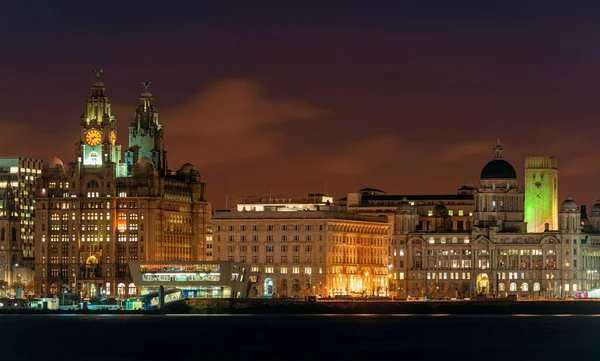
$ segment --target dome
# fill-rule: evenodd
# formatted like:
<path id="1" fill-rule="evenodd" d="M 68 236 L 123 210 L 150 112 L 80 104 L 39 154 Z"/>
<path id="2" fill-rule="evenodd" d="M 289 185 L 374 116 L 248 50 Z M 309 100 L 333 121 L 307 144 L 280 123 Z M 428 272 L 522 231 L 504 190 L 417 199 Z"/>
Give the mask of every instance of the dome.
<path id="1" fill-rule="evenodd" d="M 152 165 L 153 167 L 153 162 L 147 157 L 141 157 L 137 162 L 136 164 L 140 166 L 147 166 Z"/>
<path id="2" fill-rule="evenodd" d="M 600 215 L 600 199 L 598 199 L 594 205 L 591 210 L 593 216 L 594 215 Z"/>
<path id="3" fill-rule="evenodd" d="M 516 171 L 510 163 L 503 159 L 503 149 L 498 140 L 498 143 L 494 149 L 494 159 L 486 164 L 481 173 L 480 179 L 517 179 Z"/>
<path id="4" fill-rule="evenodd" d="M 441 204 L 436 205 L 433 210 L 434 216 L 447 216 L 448 214 L 448 210 L 446 206 L 444 204 L 440 203 Z"/>
<path id="5" fill-rule="evenodd" d="M 578 212 L 579 208 L 575 201 L 569 196 L 568 196 L 562 204 L 560 210 L 561 213 L 568 212 Z"/>
<path id="6" fill-rule="evenodd" d="M 178 172 L 186 174 L 190 174 L 192 170 L 198 172 L 197 168 L 192 164 L 190 163 L 185 163 L 178 171 Z"/>
<path id="7" fill-rule="evenodd" d="M 481 173 L 480 179 L 517 179 L 516 171 L 510 163 L 503 159 L 494 159 L 486 164 Z"/>
<path id="8" fill-rule="evenodd" d="M 50 167 L 48 168 L 64 167 L 62 160 L 55 156 L 50 160 L 50 161 L 48 165 Z"/>
<path id="9" fill-rule="evenodd" d="M 403 197 L 401 201 L 399 203 L 397 207 L 397 210 L 400 211 L 413 211 L 414 209 L 414 208 L 407 199 L 406 197 Z"/>

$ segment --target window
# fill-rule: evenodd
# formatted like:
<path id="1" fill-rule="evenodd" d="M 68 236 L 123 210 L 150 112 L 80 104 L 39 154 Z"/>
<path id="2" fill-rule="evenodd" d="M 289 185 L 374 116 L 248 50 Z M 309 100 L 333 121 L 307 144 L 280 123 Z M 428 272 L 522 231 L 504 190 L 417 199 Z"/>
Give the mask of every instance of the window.
<path id="1" fill-rule="evenodd" d="M 300 272 L 300 268 L 298 267 L 293 267 L 292 269 L 292 273 L 295 274 L 299 274 Z"/>
<path id="2" fill-rule="evenodd" d="M 461 209 L 459 210 L 458 211 L 458 216 L 463 216 L 464 215 L 464 211 Z"/>

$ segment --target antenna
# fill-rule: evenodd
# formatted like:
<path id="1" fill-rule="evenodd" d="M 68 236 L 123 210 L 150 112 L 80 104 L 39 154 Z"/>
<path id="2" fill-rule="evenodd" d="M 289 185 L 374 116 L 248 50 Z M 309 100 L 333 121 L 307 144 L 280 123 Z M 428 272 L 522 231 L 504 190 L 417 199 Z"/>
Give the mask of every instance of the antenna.
<path id="1" fill-rule="evenodd" d="M 225 207 L 228 211 L 228 195 L 229 194 L 225 193 Z"/>
<path id="2" fill-rule="evenodd" d="M 497 138 L 497 145 L 500 145 L 500 138 Z"/>

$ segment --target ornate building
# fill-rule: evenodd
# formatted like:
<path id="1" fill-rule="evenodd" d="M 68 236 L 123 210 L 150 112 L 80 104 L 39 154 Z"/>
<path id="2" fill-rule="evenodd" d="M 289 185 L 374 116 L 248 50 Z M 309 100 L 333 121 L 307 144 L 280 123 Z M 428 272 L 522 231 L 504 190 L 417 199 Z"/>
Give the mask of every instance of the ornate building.
<path id="1" fill-rule="evenodd" d="M 424 232 L 417 229 L 418 216 L 415 207 L 405 200 L 398 205 L 395 215 L 391 252 L 393 263 L 392 269 L 393 289 L 400 296 L 433 297 L 468 297 L 474 294 L 503 296 L 507 294 L 516 294 L 522 297 L 552 297 L 579 296 L 581 291 L 589 291 L 597 287 L 597 274 L 600 263 L 600 203 L 593 207 L 589 227 L 583 229 L 580 209 L 569 196 L 560 207 L 557 230 L 546 229 L 541 232 L 528 233 L 524 217 L 523 189 L 519 187 L 515 170 L 512 165 L 503 159 L 502 148 L 499 144 L 495 149 L 495 157 L 483 168 L 479 187 L 475 192 L 474 228 L 469 232 L 457 231 L 451 227 L 452 218 L 443 204 L 436 208 L 437 227 L 429 232 Z"/>
<path id="2" fill-rule="evenodd" d="M 211 212 L 209 203 L 205 199 L 205 187 L 196 168 L 188 163 L 175 172 L 168 170 L 163 144 L 162 128 L 146 81 L 134 121 L 130 126 L 130 144 L 125 163 L 121 163 L 121 147 L 118 142 L 117 119 L 112 115 L 110 103 L 105 93 L 106 89 L 98 71 L 80 123 L 80 138 L 75 148 L 76 161 L 65 164 L 55 156 L 43 169 L 36 188 L 36 235 L 35 276 L 37 293 L 41 295 L 54 295 L 64 292 L 78 292 L 84 297 L 135 294 L 138 290 L 131 280 L 127 263 L 131 261 L 155 261 L 168 260 L 191 261 L 203 259 L 208 226 Z"/>
<path id="3" fill-rule="evenodd" d="M 215 229 L 214 254 L 217 260 L 227 260 L 250 264 L 252 272 L 263 273 L 263 278 L 253 296 L 296 296 L 306 294 L 315 294 L 324 296 L 349 295 L 361 296 L 366 295 L 387 295 L 389 290 L 388 263 L 389 237 L 391 226 L 385 217 L 365 216 L 340 212 L 335 206 L 331 206 L 322 198 L 316 201 L 315 196 L 298 201 L 286 202 L 294 198 L 282 197 L 265 197 L 265 201 L 245 202 L 237 207 L 242 211 L 230 212 L 214 212 L 213 221 Z"/>

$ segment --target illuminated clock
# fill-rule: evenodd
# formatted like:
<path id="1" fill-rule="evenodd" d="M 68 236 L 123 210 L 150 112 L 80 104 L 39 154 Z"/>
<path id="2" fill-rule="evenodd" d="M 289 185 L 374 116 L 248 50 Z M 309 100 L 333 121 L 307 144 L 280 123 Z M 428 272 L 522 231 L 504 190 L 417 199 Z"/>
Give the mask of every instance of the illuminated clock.
<path id="1" fill-rule="evenodd" d="M 90 146 L 96 146 L 101 143 L 102 139 L 102 133 L 97 129 L 93 128 L 93 129 L 88 130 L 85 135 L 85 139 L 86 143 Z"/>
<path id="2" fill-rule="evenodd" d="M 116 144 L 116 132 L 113 130 L 111 130 L 109 138 L 110 142 L 113 146 Z"/>

